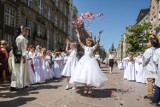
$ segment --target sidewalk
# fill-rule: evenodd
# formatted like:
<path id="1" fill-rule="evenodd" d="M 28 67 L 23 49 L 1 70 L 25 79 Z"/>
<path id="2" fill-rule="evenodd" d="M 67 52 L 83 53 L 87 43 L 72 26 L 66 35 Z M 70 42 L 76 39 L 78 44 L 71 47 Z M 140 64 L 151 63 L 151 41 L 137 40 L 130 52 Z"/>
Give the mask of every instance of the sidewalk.
<path id="1" fill-rule="evenodd" d="M 1 84 L 0 87 L 0 107 L 152 107 L 154 106 L 150 105 L 148 101 L 143 99 L 144 94 L 145 96 L 146 90 L 146 86 L 143 84 L 132 82 L 126 81 L 128 80 L 123 80 L 123 71 L 121 71 L 114 67 L 114 71 L 111 75 L 110 73 L 109 75 L 108 68 L 102 68 L 103 72 L 107 75 L 108 79 L 103 87 L 99 88 L 100 89 L 95 89 L 91 95 L 85 94 L 83 94 L 83 87 L 79 86 L 77 90 L 65 90 L 65 79 L 59 80 L 60 81 L 54 80 L 46 82 L 48 83 L 43 84 L 39 84 L 33 85 L 29 88 L 24 90 L 18 91 L 17 93 L 13 92 L 9 92 L 9 84 Z"/>

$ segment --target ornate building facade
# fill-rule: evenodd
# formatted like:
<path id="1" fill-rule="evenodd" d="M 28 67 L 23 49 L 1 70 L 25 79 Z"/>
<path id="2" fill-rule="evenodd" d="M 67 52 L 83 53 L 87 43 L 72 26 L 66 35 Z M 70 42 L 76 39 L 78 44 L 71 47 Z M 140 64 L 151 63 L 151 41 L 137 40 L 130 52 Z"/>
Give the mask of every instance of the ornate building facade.
<path id="1" fill-rule="evenodd" d="M 0 21 L 0 27 L 1 39 L 5 39 L 9 44 L 11 44 L 13 39 L 16 35 L 16 28 L 21 25 L 22 25 L 26 26 L 28 31 L 27 36 L 29 43 L 30 44 L 35 45 L 33 46 L 39 45 L 48 49 L 63 49 L 65 44 L 65 39 L 68 38 L 68 26 L 69 6 L 69 1 L 67 0 L 2 0 L 4 1 L 0 3 L 1 7 L 4 9 L 0 11 L 2 14 L 0 15 L 5 17 Z M 1 22 L 3 21 L 4 23 Z"/>

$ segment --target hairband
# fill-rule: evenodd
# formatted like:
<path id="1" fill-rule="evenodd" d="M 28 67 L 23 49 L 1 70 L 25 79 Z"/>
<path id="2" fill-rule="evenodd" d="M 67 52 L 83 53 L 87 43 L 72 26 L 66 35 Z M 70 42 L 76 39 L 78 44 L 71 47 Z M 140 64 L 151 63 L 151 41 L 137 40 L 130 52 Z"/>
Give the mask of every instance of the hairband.
<path id="1" fill-rule="evenodd" d="M 20 29 L 22 33 L 23 27 L 24 26 L 20 26 Z"/>

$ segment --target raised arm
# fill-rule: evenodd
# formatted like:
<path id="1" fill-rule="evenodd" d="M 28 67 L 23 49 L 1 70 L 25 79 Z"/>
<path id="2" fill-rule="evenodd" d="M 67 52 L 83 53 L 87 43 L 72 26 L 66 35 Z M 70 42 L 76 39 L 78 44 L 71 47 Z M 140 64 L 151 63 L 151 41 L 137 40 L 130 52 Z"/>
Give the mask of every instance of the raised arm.
<path id="1" fill-rule="evenodd" d="M 69 49 L 68 51 L 70 41 L 67 39 L 66 42 L 66 51 L 69 52 Z"/>
<path id="2" fill-rule="evenodd" d="M 76 28 L 76 33 L 78 34 L 76 34 L 78 38 L 78 41 L 82 48 L 84 47 L 84 44 L 81 42 L 80 35 L 77 29 Z"/>
<path id="3" fill-rule="evenodd" d="M 100 37 L 103 31 L 99 31 L 98 40 L 96 44 L 95 43 L 95 48 L 98 48 L 100 41 Z"/>

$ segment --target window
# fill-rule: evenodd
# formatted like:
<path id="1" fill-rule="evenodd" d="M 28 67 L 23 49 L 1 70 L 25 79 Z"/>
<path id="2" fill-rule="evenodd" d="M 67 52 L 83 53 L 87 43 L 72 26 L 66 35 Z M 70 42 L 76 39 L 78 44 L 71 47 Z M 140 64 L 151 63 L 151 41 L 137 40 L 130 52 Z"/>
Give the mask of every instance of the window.
<path id="1" fill-rule="evenodd" d="M 39 14 L 43 15 L 43 7 L 42 0 L 39 0 Z"/>
<path id="2" fill-rule="evenodd" d="M 51 20 L 51 9 L 49 7 L 48 12 L 48 20 Z"/>
<path id="3" fill-rule="evenodd" d="M 31 0 L 27 0 L 27 4 L 29 8 L 30 6 L 32 8 L 33 7 L 32 2 L 34 1 Z"/>
<path id="4" fill-rule="evenodd" d="M 26 36 L 31 36 L 31 28 L 29 27 L 27 27 L 27 32 Z"/>
<path id="5" fill-rule="evenodd" d="M 65 22 L 64 24 L 64 31 L 66 32 L 67 29 L 65 28 L 67 27 Z"/>
<path id="6" fill-rule="evenodd" d="M 15 36 L 9 34 L 5 34 L 4 38 L 5 42 L 6 40 L 7 42 L 11 47 L 12 44 L 13 39 L 11 38 Z"/>
<path id="7" fill-rule="evenodd" d="M 55 17 L 55 24 L 57 27 L 57 20 L 58 22 L 57 16 L 56 14 Z"/>
<path id="8" fill-rule="evenodd" d="M 62 28 L 62 19 L 60 19 L 60 28 Z"/>
<path id="9" fill-rule="evenodd" d="M 67 17 L 67 10 L 65 6 L 64 11 L 64 13 Z"/>
<path id="10" fill-rule="evenodd" d="M 39 24 L 38 27 L 38 36 L 41 37 L 42 37 L 43 33 L 43 29 Z"/>
<path id="11" fill-rule="evenodd" d="M 30 25 L 30 21 L 27 17 L 26 19 L 26 27 L 29 27 Z"/>
<path id="12" fill-rule="evenodd" d="M 53 24 L 54 22 L 54 11 L 52 8 L 51 14 L 52 12 L 51 16 Z"/>
<path id="13" fill-rule="evenodd" d="M 50 33 L 48 29 L 47 31 L 47 49 L 49 49 L 49 45 L 50 39 L 49 41 L 50 38 L 49 37 Z"/>
<path id="14" fill-rule="evenodd" d="M 16 13 L 15 9 L 14 9 L 11 7 L 6 5 L 5 10 L 5 24 L 13 27 L 16 27 Z"/>
<path id="15" fill-rule="evenodd" d="M 60 0 L 56 0 L 56 5 L 58 8 L 58 1 Z"/>

